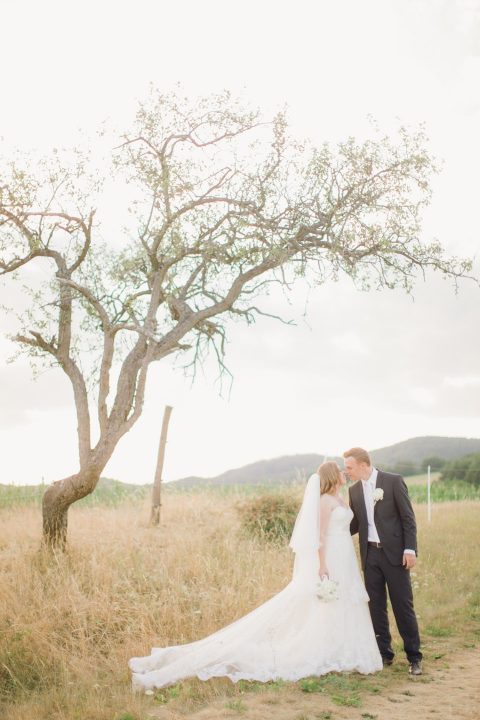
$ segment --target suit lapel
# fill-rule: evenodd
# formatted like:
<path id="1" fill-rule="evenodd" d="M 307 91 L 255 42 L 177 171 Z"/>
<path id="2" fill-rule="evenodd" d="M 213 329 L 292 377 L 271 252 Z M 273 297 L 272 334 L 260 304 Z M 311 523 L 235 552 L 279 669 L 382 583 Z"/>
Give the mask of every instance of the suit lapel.
<path id="1" fill-rule="evenodd" d="M 357 502 L 364 519 L 368 526 L 368 519 L 365 501 L 362 483 L 361 479 L 356 484 L 356 490 L 358 497 Z"/>

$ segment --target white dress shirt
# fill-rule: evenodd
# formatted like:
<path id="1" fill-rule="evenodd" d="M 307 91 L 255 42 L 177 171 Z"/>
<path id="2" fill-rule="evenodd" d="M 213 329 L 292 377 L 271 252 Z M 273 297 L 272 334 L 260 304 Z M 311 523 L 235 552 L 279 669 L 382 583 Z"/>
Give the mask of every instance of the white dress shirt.
<path id="1" fill-rule="evenodd" d="M 363 489 L 365 503 L 367 512 L 368 526 L 368 541 L 380 543 L 381 542 L 374 521 L 374 505 L 373 494 L 376 487 L 376 483 L 378 474 L 378 470 L 374 467 L 373 467 L 369 478 L 361 481 Z M 415 551 L 411 549 L 405 549 L 403 553 L 416 555 Z"/>
<path id="2" fill-rule="evenodd" d="M 368 541 L 379 543 L 380 539 L 374 521 L 374 506 L 373 493 L 375 489 L 378 472 L 376 468 L 372 467 L 372 471 L 370 477 L 366 480 L 362 480 L 362 482 L 364 497 L 367 513 L 368 525 Z"/>

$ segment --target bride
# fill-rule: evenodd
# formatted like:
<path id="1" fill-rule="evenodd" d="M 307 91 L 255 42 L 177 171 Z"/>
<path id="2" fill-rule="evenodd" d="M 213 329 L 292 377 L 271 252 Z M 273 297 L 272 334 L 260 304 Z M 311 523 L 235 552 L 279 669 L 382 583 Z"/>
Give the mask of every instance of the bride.
<path id="1" fill-rule="evenodd" d="M 349 527 L 353 512 L 341 499 L 340 490 L 347 480 L 335 461 L 321 463 L 317 472 L 309 478 L 290 542 L 295 558 L 292 580 L 284 589 L 248 614 L 209 636 L 188 644 L 152 649 L 149 656 L 129 659 L 134 690 L 145 690 L 173 684 L 187 677 L 195 676 L 202 680 L 223 676 L 235 681 L 242 680 L 268 681 L 280 679 L 294 681 L 307 676 L 319 676 L 332 671 L 356 671 L 366 674 L 381 670 L 383 666 L 371 622 L 366 591 L 361 579 Z M 319 577 L 326 576 L 337 584 L 336 598 L 325 601 L 317 596 Z"/>

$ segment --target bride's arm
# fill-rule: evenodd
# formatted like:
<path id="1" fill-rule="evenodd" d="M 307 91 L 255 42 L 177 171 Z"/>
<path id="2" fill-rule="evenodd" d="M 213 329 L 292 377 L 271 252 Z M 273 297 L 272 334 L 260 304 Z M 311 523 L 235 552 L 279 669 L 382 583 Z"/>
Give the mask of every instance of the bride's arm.
<path id="1" fill-rule="evenodd" d="M 328 576 L 328 569 L 326 566 L 325 554 L 326 556 L 326 537 L 332 509 L 332 504 L 327 495 L 323 495 L 320 500 L 320 544 L 318 552 L 319 556 L 319 573 L 320 577 L 325 575 Z"/>

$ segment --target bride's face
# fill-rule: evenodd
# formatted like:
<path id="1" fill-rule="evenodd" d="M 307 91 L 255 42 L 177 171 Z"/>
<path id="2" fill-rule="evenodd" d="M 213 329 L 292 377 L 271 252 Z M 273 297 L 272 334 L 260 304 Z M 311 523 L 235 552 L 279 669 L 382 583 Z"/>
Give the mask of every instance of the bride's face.
<path id="1" fill-rule="evenodd" d="M 339 488 L 343 487 L 346 483 L 347 481 L 345 472 L 341 469 L 339 467 L 339 473 L 338 488 Z"/>

